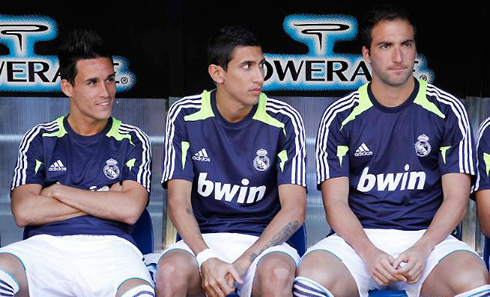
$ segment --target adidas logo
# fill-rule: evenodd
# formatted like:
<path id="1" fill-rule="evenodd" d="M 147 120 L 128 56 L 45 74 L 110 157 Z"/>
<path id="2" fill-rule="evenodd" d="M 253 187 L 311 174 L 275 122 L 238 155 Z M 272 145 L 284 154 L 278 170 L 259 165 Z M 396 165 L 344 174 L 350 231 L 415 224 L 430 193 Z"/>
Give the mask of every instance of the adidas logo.
<path id="1" fill-rule="evenodd" d="M 60 160 L 59 160 L 54 163 L 48 168 L 48 171 L 54 172 L 55 171 L 66 171 L 67 169 Z"/>
<path id="2" fill-rule="evenodd" d="M 363 156 L 369 156 L 373 154 L 373 152 L 369 149 L 365 143 L 362 143 L 358 148 L 355 153 L 354 156 L 358 157 Z"/>
<path id="3" fill-rule="evenodd" d="M 205 148 L 203 148 L 192 157 L 193 160 L 199 161 L 210 162 L 210 159 L 207 153 Z"/>

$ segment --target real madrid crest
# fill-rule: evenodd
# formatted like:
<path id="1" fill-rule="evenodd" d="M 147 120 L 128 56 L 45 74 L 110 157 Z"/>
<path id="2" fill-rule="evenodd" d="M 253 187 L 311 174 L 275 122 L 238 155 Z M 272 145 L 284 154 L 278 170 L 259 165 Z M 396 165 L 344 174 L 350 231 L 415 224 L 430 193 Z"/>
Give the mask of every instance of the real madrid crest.
<path id="1" fill-rule="evenodd" d="M 117 161 L 111 158 L 112 159 L 107 160 L 106 162 L 106 166 L 104 166 L 103 171 L 106 177 L 113 180 L 114 179 L 118 178 L 120 174 L 120 170 L 118 166 L 117 165 Z"/>
<path id="2" fill-rule="evenodd" d="M 418 141 L 414 144 L 416 154 L 420 157 L 424 157 L 428 155 L 429 154 L 431 150 L 431 146 L 429 142 L 429 137 L 424 134 L 418 136 Z"/>
<path id="3" fill-rule="evenodd" d="M 259 171 L 263 171 L 267 170 L 270 166 L 270 160 L 267 156 L 268 152 L 264 149 L 260 149 L 256 152 L 257 156 L 254 158 L 253 162 L 254 168 Z"/>

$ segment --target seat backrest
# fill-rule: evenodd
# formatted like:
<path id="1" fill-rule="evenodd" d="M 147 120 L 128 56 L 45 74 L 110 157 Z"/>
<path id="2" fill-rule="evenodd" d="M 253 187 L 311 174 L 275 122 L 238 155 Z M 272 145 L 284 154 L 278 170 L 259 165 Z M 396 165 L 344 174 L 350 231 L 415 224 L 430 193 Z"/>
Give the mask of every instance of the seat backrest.
<path id="1" fill-rule="evenodd" d="M 130 234 L 133 238 L 138 248 L 143 255 L 151 253 L 154 251 L 154 237 L 152 220 L 150 215 L 147 209 L 145 209 L 136 223 L 130 229 Z"/>
<path id="2" fill-rule="evenodd" d="M 300 257 L 303 256 L 306 251 L 306 247 L 307 237 L 305 224 L 303 224 L 290 238 L 287 242 L 290 245 L 296 249 Z"/>

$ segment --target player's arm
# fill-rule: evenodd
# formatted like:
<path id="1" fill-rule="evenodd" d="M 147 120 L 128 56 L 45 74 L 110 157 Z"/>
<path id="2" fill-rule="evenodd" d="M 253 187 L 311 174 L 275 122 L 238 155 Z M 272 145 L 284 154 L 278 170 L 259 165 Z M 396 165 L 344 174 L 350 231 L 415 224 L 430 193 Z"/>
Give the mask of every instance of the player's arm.
<path id="1" fill-rule="evenodd" d="M 302 225 L 305 219 L 306 205 L 306 190 L 303 186 L 291 184 L 283 184 L 278 187 L 281 209 L 265 229 L 257 241 L 238 258 L 234 263 L 234 265 L 240 275 L 244 275 L 254 260 L 264 251 L 270 247 L 281 244 L 288 240 Z"/>
<path id="2" fill-rule="evenodd" d="M 103 191 L 92 191 L 80 189 L 58 184 L 53 185 L 44 189 L 43 193 L 48 196 L 53 198 L 67 205 L 80 210 L 89 215 L 100 218 L 122 222 L 128 224 L 133 224 L 137 221 L 147 204 L 148 198 L 148 191 L 142 185 L 135 181 L 131 180 L 125 180 L 117 190 Z"/>
<path id="3" fill-rule="evenodd" d="M 194 215 L 191 202 L 191 198 L 192 182 L 182 179 L 171 179 L 168 183 L 168 203 L 170 218 L 180 235 L 186 243 L 196 255 L 209 248 L 204 241 L 197 222 Z M 234 291 L 233 283 L 227 283 L 225 276 L 230 273 L 241 282 L 241 280 L 231 264 L 222 261 L 217 258 L 210 258 L 203 262 L 201 268 L 201 274 L 203 287 L 208 296 L 226 296 Z"/>
<path id="4" fill-rule="evenodd" d="M 393 266 L 394 258 L 374 246 L 367 236 L 360 222 L 351 209 L 348 203 L 349 187 L 349 181 L 348 177 L 339 177 L 326 180 L 321 184 L 321 191 L 328 223 L 336 233 L 340 236 L 358 253 L 365 263 L 370 274 L 377 283 L 381 285 L 385 285 L 393 282 L 406 280 L 403 276 L 397 273 Z"/>
<path id="5" fill-rule="evenodd" d="M 444 240 L 447 236 L 451 234 L 456 227 L 463 219 L 465 215 L 470 192 L 471 180 L 469 175 L 461 173 L 449 173 L 442 176 L 442 184 L 444 196 L 443 202 L 434 217 L 429 227 L 422 237 L 410 248 L 399 256 L 396 260 L 395 265 L 403 262 L 407 264 L 399 271 L 405 274 L 411 284 L 418 281 L 425 267 L 426 261 L 429 255 L 437 244 Z"/>
<path id="6" fill-rule="evenodd" d="M 477 213 L 480 226 L 482 232 L 486 237 L 490 237 L 490 189 L 482 190 L 476 192 Z"/>
<path id="7" fill-rule="evenodd" d="M 61 221 L 86 214 L 78 209 L 65 204 L 57 200 L 42 194 L 42 186 L 38 184 L 27 184 L 14 188 L 11 193 L 11 202 L 12 212 L 17 225 L 20 227 L 24 227 L 30 225 L 40 225 L 48 223 Z"/>

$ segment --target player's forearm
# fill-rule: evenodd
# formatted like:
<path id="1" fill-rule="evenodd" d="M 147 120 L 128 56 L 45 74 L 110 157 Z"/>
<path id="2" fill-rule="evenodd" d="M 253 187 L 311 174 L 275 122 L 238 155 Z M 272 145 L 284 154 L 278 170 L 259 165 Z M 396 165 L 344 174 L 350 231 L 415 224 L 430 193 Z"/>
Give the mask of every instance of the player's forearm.
<path id="1" fill-rule="evenodd" d="M 450 173 L 452 174 L 447 174 L 442 177 L 442 183 L 444 195 L 443 201 L 427 230 L 422 237 L 416 244 L 425 248 L 430 251 L 450 234 L 463 219 L 466 213 L 469 196 L 471 181 L 469 175 L 458 173 Z"/>
<path id="2" fill-rule="evenodd" d="M 263 252 L 267 249 L 274 246 L 279 245 L 285 242 L 300 228 L 304 221 L 304 213 L 300 211 L 289 211 L 281 210 L 276 215 L 263 232 L 259 239 L 236 260 L 235 263 L 243 262 L 248 266 Z"/>
<path id="3" fill-rule="evenodd" d="M 257 241 L 248 249 L 240 257 L 237 261 L 242 261 L 248 265 L 263 252 L 270 247 L 281 244 L 288 240 L 304 223 L 306 210 L 306 189 L 298 185 L 287 184 L 279 186 L 279 194 L 281 205 L 281 209 L 275 216 L 265 229 Z"/>
<path id="4" fill-rule="evenodd" d="M 442 204 L 424 235 L 416 244 L 425 248 L 430 252 L 439 243 L 452 233 L 457 226 L 463 219 L 465 215 L 467 207 L 467 201 L 463 199 L 446 199 Z"/>
<path id="5" fill-rule="evenodd" d="M 57 222 L 79 216 L 86 215 L 82 211 L 67 205 L 53 198 L 40 195 L 28 196 L 12 198 L 12 212 L 17 225 L 20 227 L 35 225 L 41 225 L 53 222 Z"/>
<path id="6" fill-rule="evenodd" d="M 49 194 L 51 196 L 65 204 L 82 211 L 92 216 L 100 218 L 122 222 L 129 224 L 134 224 L 138 219 L 146 205 L 146 200 L 135 193 L 131 191 L 127 192 L 121 191 L 91 191 L 79 189 L 61 185 L 53 185 Z"/>
<path id="7" fill-rule="evenodd" d="M 181 201 L 175 201 L 169 197 L 169 204 L 168 202 L 170 218 L 180 236 L 184 239 L 186 243 L 196 255 L 203 250 L 208 248 L 202 237 L 198 224 L 196 220 L 190 203 L 184 203 Z"/>
<path id="8" fill-rule="evenodd" d="M 490 237 L 490 190 L 486 189 L 485 190 L 481 190 L 476 193 L 477 211 L 478 218 L 480 226 L 482 232 L 485 236 Z"/>
<path id="9" fill-rule="evenodd" d="M 325 209 L 328 223 L 331 228 L 341 237 L 363 258 L 365 258 L 369 252 L 374 246 L 367 236 L 359 220 L 349 206 L 347 202 L 335 200 L 337 201 L 332 200 L 325 203 Z"/>

